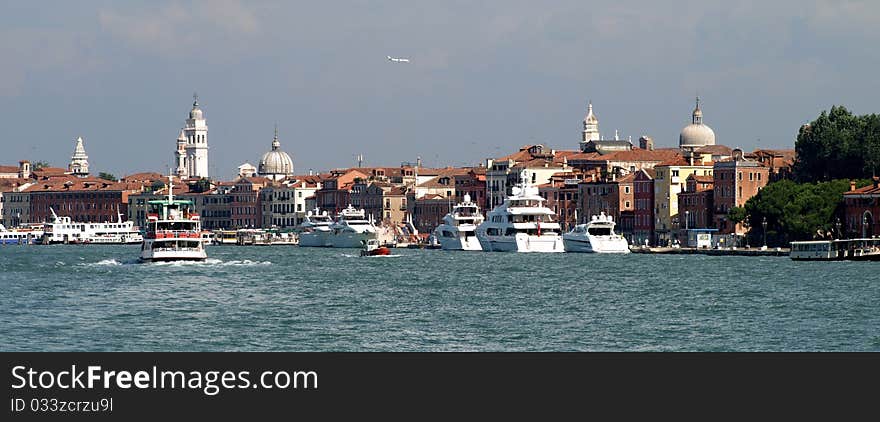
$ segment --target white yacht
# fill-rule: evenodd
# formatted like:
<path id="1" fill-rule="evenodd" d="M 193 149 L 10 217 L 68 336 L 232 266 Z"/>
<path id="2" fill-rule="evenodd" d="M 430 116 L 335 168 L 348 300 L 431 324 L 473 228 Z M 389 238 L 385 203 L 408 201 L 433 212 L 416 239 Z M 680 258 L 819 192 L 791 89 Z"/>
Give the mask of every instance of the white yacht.
<path id="1" fill-rule="evenodd" d="M 434 238 L 439 239 L 441 249 L 446 250 L 482 250 L 480 243 L 476 236 L 475 232 L 478 225 L 484 221 L 484 218 L 479 211 L 479 207 L 471 201 L 470 195 L 465 194 L 463 201 L 455 206 L 452 211 L 444 216 L 442 223 L 434 230 Z"/>
<path id="2" fill-rule="evenodd" d="M 332 223 L 329 227 L 331 231 L 328 237 L 329 241 L 331 247 L 346 248 L 360 248 L 365 244 L 367 240 L 378 238 L 378 228 L 370 221 L 365 218 L 365 211 L 362 209 L 355 209 L 350 205 L 338 214 L 336 221 Z"/>
<path id="3" fill-rule="evenodd" d="M 527 173 L 523 171 L 520 184 L 512 189 L 512 194 L 503 203 L 487 213 L 485 221 L 477 226 L 476 235 L 484 251 L 546 252 L 564 252 L 563 242 L 560 234 L 561 228 L 553 211 L 543 205 L 544 199 L 539 195 L 537 187 L 530 185 L 527 181 Z"/>
<path id="4" fill-rule="evenodd" d="M 567 252 L 606 253 L 630 253 L 628 243 L 624 237 L 614 232 L 615 223 L 612 217 L 602 212 L 598 216 L 594 215 L 589 222 L 576 225 L 570 232 L 562 234 L 565 250 Z"/>
<path id="5" fill-rule="evenodd" d="M 150 211 L 147 216 L 146 234 L 141 247 L 140 260 L 145 261 L 176 261 L 183 260 L 204 261 L 207 257 L 204 245 L 206 239 L 202 237 L 200 221 L 200 216 L 192 211 L 193 202 L 189 200 L 177 200 L 173 199 L 172 184 L 169 175 L 168 199 L 149 201 Z"/>
<path id="6" fill-rule="evenodd" d="M 50 208 L 53 217 L 52 222 L 44 224 L 44 231 L 42 241 L 45 244 L 72 243 L 93 244 L 137 244 L 143 242 L 143 237 L 132 221 L 122 221 L 122 213 L 117 213 L 117 222 L 91 223 L 75 222 L 68 216 L 58 216 L 52 208 Z"/>
<path id="7" fill-rule="evenodd" d="M 320 212 L 317 208 L 313 211 L 309 211 L 300 226 L 299 242 L 299 246 L 308 247 L 331 247 L 330 240 L 331 231 L 330 227 L 333 222 L 326 211 Z"/>

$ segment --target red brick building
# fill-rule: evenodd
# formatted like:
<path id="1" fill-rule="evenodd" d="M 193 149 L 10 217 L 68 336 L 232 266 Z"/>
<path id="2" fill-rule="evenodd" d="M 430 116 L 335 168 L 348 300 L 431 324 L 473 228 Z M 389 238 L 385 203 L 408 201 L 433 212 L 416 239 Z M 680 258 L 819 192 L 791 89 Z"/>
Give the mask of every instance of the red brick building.
<path id="1" fill-rule="evenodd" d="M 633 215 L 633 235 L 632 242 L 640 245 L 644 245 L 646 240 L 651 245 L 655 244 L 656 240 L 654 234 L 655 225 L 654 208 L 654 183 L 655 171 L 652 169 L 643 169 L 635 173 L 633 181 L 633 202 L 634 206 Z"/>
<path id="2" fill-rule="evenodd" d="M 769 182 L 769 169 L 760 163 L 744 158 L 741 150 L 734 148 L 732 159 L 716 162 L 713 167 L 714 185 L 713 203 L 714 207 L 714 224 L 721 234 L 745 234 L 746 230 L 741 224 L 735 224 L 727 220 L 727 215 L 732 207 L 742 207 L 746 201 L 758 193 Z"/>
<path id="3" fill-rule="evenodd" d="M 679 215 L 683 223 L 679 225 L 681 229 L 714 228 L 714 219 L 713 192 L 714 180 L 713 176 L 705 176 L 692 174 L 686 179 L 685 190 L 678 194 L 678 205 Z"/>
<path id="4" fill-rule="evenodd" d="M 231 193 L 232 197 L 231 210 L 231 220 L 233 228 L 260 228 L 262 224 L 262 209 L 260 201 L 260 189 L 271 183 L 270 179 L 263 177 L 241 177 L 236 181 Z"/>
<path id="5" fill-rule="evenodd" d="M 351 202 L 351 195 L 356 179 L 368 180 L 368 170 L 363 171 L 350 169 L 343 169 L 341 170 L 332 170 L 329 176 L 323 180 L 322 188 L 315 192 L 316 207 L 323 211 L 327 211 L 329 215 L 334 216 L 347 207 Z M 387 177 L 382 170 L 381 178 Z"/>
<path id="6" fill-rule="evenodd" d="M 850 191 L 844 193 L 845 219 L 844 226 L 840 228 L 845 232 L 845 236 L 850 238 L 857 237 L 865 237 L 880 236 L 880 178 L 875 177 L 872 184 L 861 188 L 855 189 L 855 182 L 851 182 Z"/>
<path id="7" fill-rule="evenodd" d="M 74 222 L 108 222 L 117 221 L 119 212 L 127 217 L 128 195 L 141 191 L 125 183 L 114 182 L 97 178 L 87 178 L 65 177 L 38 181 L 32 186 L 23 191 L 29 195 L 29 222 L 48 222 L 52 220 L 52 209 L 58 216 L 69 216 Z"/>

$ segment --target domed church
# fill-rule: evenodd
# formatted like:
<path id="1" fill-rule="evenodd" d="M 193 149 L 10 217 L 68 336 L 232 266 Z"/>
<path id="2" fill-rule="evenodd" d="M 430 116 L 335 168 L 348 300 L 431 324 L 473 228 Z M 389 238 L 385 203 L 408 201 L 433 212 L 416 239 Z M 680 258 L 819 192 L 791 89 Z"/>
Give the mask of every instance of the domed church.
<path id="1" fill-rule="evenodd" d="M 294 171 L 292 157 L 280 149 L 280 143 L 278 139 L 278 130 L 276 125 L 275 134 L 272 144 L 272 149 L 264 154 L 260 160 L 258 167 L 258 175 L 277 181 L 293 175 Z"/>
<path id="2" fill-rule="evenodd" d="M 696 106 L 692 114 L 692 123 L 684 127 L 680 134 L 679 146 L 683 149 L 688 149 L 697 148 L 708 145 L 715 145 L 715 133 L 711 128 L 703 123 L 703 119 L 699 97 L 696 97 Z"/>

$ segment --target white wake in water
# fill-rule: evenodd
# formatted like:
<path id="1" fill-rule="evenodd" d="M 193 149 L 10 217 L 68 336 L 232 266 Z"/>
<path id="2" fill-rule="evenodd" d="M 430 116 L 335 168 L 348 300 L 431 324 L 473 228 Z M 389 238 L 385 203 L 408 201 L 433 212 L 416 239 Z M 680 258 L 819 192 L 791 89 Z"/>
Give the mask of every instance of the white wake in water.
<path id="1" fill-rule="evenodd" d="M 222 261 L 222 260 L 214 258 L 209 258 L 203 261 L 167 261 L 150 263 L 151 265 L 162 266 L 173 266 L 173 267 L 194 265 L 195 266 L 248 266 L 271 265 L 272 261 L 263 261 L 241 260 Z"/>

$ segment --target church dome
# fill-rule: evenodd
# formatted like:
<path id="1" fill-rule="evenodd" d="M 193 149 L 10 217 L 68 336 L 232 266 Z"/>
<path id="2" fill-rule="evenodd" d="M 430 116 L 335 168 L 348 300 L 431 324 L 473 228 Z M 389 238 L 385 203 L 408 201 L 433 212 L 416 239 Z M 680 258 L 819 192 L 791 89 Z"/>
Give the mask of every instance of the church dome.
<path id="1" fill-rule="evenodd" d="M 702 112 L 699 103 L 699 98 L 697 98 L 697 103 L 692 115 L 692 123 L 684 127 L 680 134 L 680 139 L 679 143 L 680 147 L 699 147 L 709 145 L 715 145 L 715 134 L 713 130 L 702 122 Z"/>
<path id="2" fill-rule="evenodd" d="M 272 144 L 272 149 L 263 155 L 259 163 L 258 174 L 262 176 L 269 177 L 278 180 L 293 174 L 293 163 L 292 158 L 288 154 L 281 150 L 276 129 L 276 134 Z"/>

